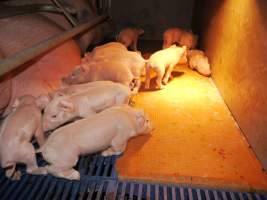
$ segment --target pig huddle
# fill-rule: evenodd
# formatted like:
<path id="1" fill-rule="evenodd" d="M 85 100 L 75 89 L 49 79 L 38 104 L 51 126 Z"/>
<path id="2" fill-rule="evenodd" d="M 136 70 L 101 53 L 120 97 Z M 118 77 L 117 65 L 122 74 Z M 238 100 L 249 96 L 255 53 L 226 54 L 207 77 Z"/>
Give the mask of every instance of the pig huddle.
<path id="1" fill-rule="evenodd" d="M 186 32 L 178 28 L 171 28 L 164 33 L 164 38 L 163 50 L 157 51 L 146 61 L 139 52 L 128 51 L 126 47 L 131 46 L 136 51 L 138 35 L 143 34 L 143 30 L 135 29 L 128 29 L 121 32 L 118 37 L 118 42 L 111 42 L 93 49 L 93 51 L 85 54 L 80 65 L 75 68 L 72 73 L 62 79 L 64 87 L 50 93 L 35 97 L 28 95 L 22 96 L 14 102 L 11 113 L 3 121 L 0 131 L 0 161 L 1 167 L 6 168 L 6 176 L 15 179 L 19 179 L 21 175 L 15 168 L 17 163 L 22 163 L 26 164 L 27 173 L 36 174 L 45 174 L 49 173 L 55 176 L 75 180 L 80 180 L 80 173 L 73 168 L 76 164 L 80 155 L 89 154 L 99 152 L 104 156 L 119 155 L 125 150 L 128 140 L 138 135 L 151 133 L 153 129 L 149 118 L 142 109 L 133 108 L 128 105 L 132 95 L 137 94 L 141 85 L 141 76 L 146 75 L 145 88 L 150 88 L 150 70 L 153 69 L 157 75 L 157 88 L 162 89 L 163 84 L 167 84 L 171 77 L 171 73 L 175 65 L 183 61 L 188 62 L 190 68 L 195 69 L 201 74 L 207 76 L 211 75 L 208 60 L 202 51 L 196 50 L 187 50 L 196 47 L 196 37 L 190 32 Z M 38 167 L 35 153 L 42 153 L 43 157 L 49 164 L 43 167 Z M 40 147 L 36 151 L 31 143 L 33 136 Z M 51 132 L 49 136 L 45 135 L 47 131 Z"/>
<path id="2" fill-rule="evenodd" d="M 111 81 L 96 81 L 82 84 L 74 84 L 46 95 L 42 95 L 36 98 L 29 95 L 22 96 L 15 101 L 12 112 L 7 116 L 2 125 L 0 132 L 0 161 L 1 167 L 6 168 L 6 176 L 15 179 L 20 179 L 20 173 L 15 170 L 16 163 L 25 163 L 27 173 L 36 174 L 45 174 L 49 173 L 55 176 L 75 180 L 80 180 L 80 173 L 73 168 L 77 162 L 80 155 L 89 154 L 99 152 L 104 156 L 119 155 L 125 150 L 127 141 L 131 138 L 141 134 L 149 134 L 152 130 L 151 122 L 143 110 L 130 107 L 128 104 L 132 94 L 130 88 L 120 83 L 116 83 Z M 38 167 L 35 153 L 42 153 L 43 157 L 49 164 L 43 167 Z M 31 142 L 34 136 L 40 148 L 36 151 Z M 53 131 L 48 137 L 43 133 L 47 131 Z M 65 125 L 68 122 L 74 122 Z"/>

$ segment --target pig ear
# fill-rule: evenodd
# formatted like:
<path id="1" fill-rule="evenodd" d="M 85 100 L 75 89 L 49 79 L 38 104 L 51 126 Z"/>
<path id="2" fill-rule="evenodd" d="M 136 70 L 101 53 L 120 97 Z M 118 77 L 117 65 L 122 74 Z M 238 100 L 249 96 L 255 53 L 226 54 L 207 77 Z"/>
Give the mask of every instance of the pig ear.
<path id="1" fill-rule="evenodd" d="M 144 30 L 141 28 L 138 30 L 139 34 L 140 35 L 144 34 Z"/>
<path id="2" fill-rule="evenodd" d="M 140 110 L 142 109 L 138 110 L 136 114 L 136 118 L 138 126 L 138 127 L 143 128 L 145 124 L 145 117 L 144 110 Z"/>
<path id="3" fill-rule="evenodd" d="M 65 98 L 61 100 L 60 99 L 59 105 L 60 109 L 67 112 L 72 112 L 74 110 L 74 106 L 71 100 L 66 98 Z"/>
<path id="4" fill-rule="evenodd" d="M 18 107 L 20 102 L 19 99 L 20 98 L 16 98 L 13 104 L 12 105 L 12 110 L 14 110 Z"/>
<path id="5" fill-rule="evenodd" d="M 52 99 L 65 96 L 65 94 L 64 93 L 59 91 L 56 91 L 48 94 L 51 99 L 52 101 Z"/>
<path id="6" fill-rule="evenodd" d="M 42 110 L 49 104 L 52 99 L 49 94 L 47 95 L 43 94 L 41 95 L 36 98 L 36 103 L 38 107 Z"/>

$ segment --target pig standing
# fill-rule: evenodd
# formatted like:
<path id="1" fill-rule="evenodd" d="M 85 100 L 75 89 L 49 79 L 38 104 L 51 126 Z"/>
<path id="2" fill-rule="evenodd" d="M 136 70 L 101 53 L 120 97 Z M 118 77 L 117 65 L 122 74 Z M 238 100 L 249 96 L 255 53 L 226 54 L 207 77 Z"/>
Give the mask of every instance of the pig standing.
<path id="1" fill-rule="evenodd" d="M 84 92 L 73 95 L 68 95 L 60 94 L 52 99 L 50 103 L 46 107 L 44 111 L 43 120 L 43 127 L 45 131 L 51 130 L 56 128 L 65 123 L 73 120 L 76 118 L 84 118 L 88 116 L 99 112 L 112 106 L 117 105 L 128 104 L 131 94 L 131 92 L 129 88 L 121 84 L 120 83 L 111 83 L 96 87 L 91 88 Z"/>
<path id="2" fill-rule="evenodd" d="M 186 48 L 184 45 L 182 48 L 175 45 L 173 45 L 168 48 L 163 50 L 158 51 L 151 55 L 151 57 L 149 58 L 146 70 L 146 79 L 145 88 L 149 90 L 150 84 L 150 72 L 151 68 L 156 72 L 157 76 L 156 82 L 158 90 L 163 88 L 162 83 L 167 84 L 169 79 L 171 75 L 171 73 L 175 65 L 179 63 L 180 60 L 186 52 Z"/>
<path id="3" fill-rule="evenodd" d="M 134 137 L 140 134 L 148 134 L 153 130 L 150 122 L 143 110 L 135 109 L 128 106 L 115 106 L 97 114 L 65 126 L 58 129 L 53 132 L 46 142 L 38 152 L 41 152 L 44 158 L 50 165 L 46 166 L 47 171 L 55 176 L 70 179 L 79 180 L 80 176 L 79 172 L 73 169 L 77 162 L 80 154 L 81 155 L 89 154 L 101 151 L 103 156 L 119 155 L 125 150 L 127 142 L 130 138 Z"/>
<path id="4" fill-rule="evenodd" d="M 180 28 L 176 28 L 176 27 L 174 28 L 170 28 L 165 31 L 163 35 L 163 49 L 170 47 L 171 45 L 176 43 L 177 44 L 181 46 L 187 46 L 188 49 L 196 48 L 198 36 L 193 34 L 190 30 L 190 32 L 184 30 Z"/>
<path id="5" fill-rule="evenodd" d="M 13 110 L 4 121 L 1 128 L 0 135 L 0 157 L 1 167 L 6 168 L 6 176 L 11 178 L 15 171 L 16 163 L 25 163 L 27 168 L 27 173 L 38 174 L 46 174 L 46 170 L 42 167 L 38 167 L 37 165 L 34 148 L 31 142 L 32 137 L 35 136 L 39 145 L 43 145 L 45 139 L 43 133 L 41 119 L 41 114 L 40 110 L 37 105 L 34 97 L 27 95 L 21 97 L 15 101 L 13 106 Z"/>
<path id="6" fill-rule="evenodd" d="M 210 76 L 211 75 L 211 71 L 209 62 L 207 56 L 205 56 L 204 52 L 199 50 L 190 50 L 187 55 L 188 59 L 189 63 L 188 61 L 189 66 L 191 69 L 195 69 L 197 71 L 202 75 L 206 76 Z"/>
<path id="7" fill-rule="evenodd" d="M 143 34 L 144 34 L 144 30 L 139 28 L 129 28 L 129 27 L 120 31 L 119 35 L 117 37 L 117 41 L 125 45 L 127 48 L 130 47 L 135 51 L 137 51 L 137 45 L 138 37 Z"/>
<path id="8" fill-rule="evenodd" d="M 87 64 L 80 64 L 82 65 L 76 67 L 72 73 L 66 77 L 62 78 L 62 81 L 67 84 L 74 84 L 83 83 L 102 80 L 109 80 L 115 82 L 121 83 L 126 86 L 130 88 L 133 92 L 133 93 L 137 93 L 140 87 L 141 83 L 140 76 L 143 69 L 140 69 L 140 75 L 136 75 L 135 72 L 133 72 L 131 68 L 126 65 L 129 64 L 125 61 L 119 61 L 115 60 L 113 61 L 107 60 L 103 60 L 105 61 L 91 62 Z"/>

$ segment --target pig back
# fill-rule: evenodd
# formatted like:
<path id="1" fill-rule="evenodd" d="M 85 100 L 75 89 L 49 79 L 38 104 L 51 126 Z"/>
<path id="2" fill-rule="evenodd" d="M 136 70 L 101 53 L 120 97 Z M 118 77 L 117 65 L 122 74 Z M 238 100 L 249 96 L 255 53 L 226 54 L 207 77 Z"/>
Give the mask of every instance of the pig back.
<path id="1" fill-rule="evenodd" d="M 117 109 L 117 107 L 113 107 L 103 111 L 99 113 L 80 120 L 60 128 L 53 132 L 43 147 L 44 149 L 49 148 L 59 149 L 59 152 L 63 147 L 72 146 L 76 146 L 80 154 L 84 154 L 93 153 L 105 149 L 109 147 L 113 138 L 118 134 L 129 134 L 134 128 L 131 117 L 128 113 L 121 109 Z M 121 132 L 118 126 L 118 122 L 120 122 L 120 126 L 125 130 L 129 130 Z"/>

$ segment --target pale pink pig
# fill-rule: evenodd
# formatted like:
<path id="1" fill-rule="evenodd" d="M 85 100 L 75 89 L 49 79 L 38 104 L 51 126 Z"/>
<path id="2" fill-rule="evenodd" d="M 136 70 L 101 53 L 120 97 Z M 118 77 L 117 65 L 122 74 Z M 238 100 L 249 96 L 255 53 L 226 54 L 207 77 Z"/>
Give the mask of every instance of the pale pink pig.
<path id="1" fill-rule="evenodd" d="M 210 76 L 211 74 L 211 70 L 208 58 L 209 57 L 205 56 L 204 52 L 199 50 L 190 50 L 187 55 L 188 59 L 188 63 L 190 68 L 195 70 L 200 74 L 206 76 Z"/>
<path id="2" fill-rule="evenodd" d="M 126 48 L 130 47 L 135 51 L 137 51 L 137 45 L 138 37 L 143 34 L 144 34 L 144 30 L 139 28 L 130 28 L 128 27 L 121 30 L 117 37 L 117 41 L 125 45 Z"/>
<path id="3" fill-rule="evenodd" d="M 54 129 L 67 122 L 75 120 L 77 118 L 84 118 L 88 116 L 99 112 L 112 106 L 126 104 L 128 105 L 131 94 L 131 92 L 129 88 L 119 83 L 110 82 L 102 86 L 95 87 L 91 88 L 84 92 L 73 95 L 58 94 L 58 96 L 54 97 L 51 101 L 46 107 L 44 111 L 43 118 L 43 127 L 45 131 Z"/>
<path id="4" fill-rule="evenodd" d="M 52 175 L 69 179 L 79 180 L 80 176 L 79 172 L 73 169 L 77 162 L 80 155 L 90 154 L 101 151 L 103 156 L 119 155 L 125 150 L 128 140 L 131 138 L 141 134 L 147 134 L 151 132 L 153 128 L 149 119 L 146 115 L 143 110 L 137 109 L 127 106 L 115 106 L 97 114 L 75 122 L 60 128 L 54 131 L 47 140 L 46 142 L 38 152 L 41 152 L 45 160 L 50 164 L 45 167 Z"/>
<path id="5" fill-rule="evenodd" d="M 34 97 L 26 95 L 15 100 L 12 111 L 7 117 L 4 121 L 1 127 L 0 134 L 0 157 L 1 167 L 6 168 L 6 176 L 9 177 L 16 176 L 15 169 L 16 163 L 22 163 L 26 164 L 27 172 L 33 174 L 46 174 L 46 170 L 42 167 L 38 167 L 37 165 L 34 148 L 31 142 L 31 138 L 35 137 L 39 145 L 43 145 L 45 140 L 42 127 L 41 118 L 41 112 L 37 105 Z M 19 177 L 14 177 L 17 178 L 19 179 Z"/>
<path id="6" fill-rule="evenodd" d="M 152 69 L 156 72 L 157 76 L 156 82 L 157 86 L 155 86 L 159 89 L 163 89 L 162 83 L 167 84 L 171 75 L 171 73 L 175 65 L 179 63 L 180 60 L 186 52 L 186 48 L 185 46 L 181 47 L 178 47 L 174 45 L 170 46 L 170 47 L 163 50 L 158 51 L 152 54 L 148 61 L 147 67 L 146 70 L 146 79 L 145 88 L 149 90 L 150 84 L 150 70 Z"/>
<path id="7" fill-rule="evenodd" d="M 180 28 L 174 27 L 166 30 L 163 34 L 163 49 L 170 47 L 173 44 L 177 44 L 181 46 L 187 46 L 188 49 L 196 48 L 198 36 L 193 34 L 191 31 L 186 31 Z"/>
<path id="8" fill-rule="evenodd" d="M 136 76 L 136 74 L 132 72 L 131 68 L 128 66 L 126 61 L 112 60 L 114 61 L 105 60 L 104 61 L 100 61 L 92 63 L 85 64 L 81 64 L 81 65 L 76 67 L 76 68 L 71 74 L 66 77 L 62 78 L 62 82 L 69 84 L 74 84 L 83 83 L 101 80 L 109 80 L 115 82 L 121 83 L 125 85 L 131 89 L 134 93 L 137 93 L 141 85 L 140 76 Z"/>
<path id="9" fill-rule="evenodd" d="M 106 54 L 108 54 L 119 51 L 119 52 L 123 51 L 127 51 L 127 48 L 122 44 L 118 42 L 110 42 L 103 45 L 101 45 L 96 47 L 90 52 L 85 53 L 85 54 L 81 61 L 82 63 L 86 63 L 91 61 L 93 59 L 102 59 L 100 58 L 105 57 Z"/>

